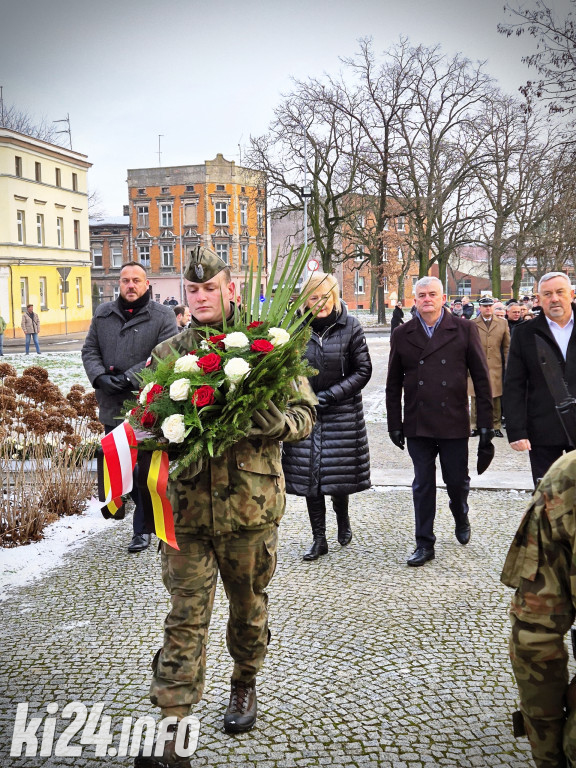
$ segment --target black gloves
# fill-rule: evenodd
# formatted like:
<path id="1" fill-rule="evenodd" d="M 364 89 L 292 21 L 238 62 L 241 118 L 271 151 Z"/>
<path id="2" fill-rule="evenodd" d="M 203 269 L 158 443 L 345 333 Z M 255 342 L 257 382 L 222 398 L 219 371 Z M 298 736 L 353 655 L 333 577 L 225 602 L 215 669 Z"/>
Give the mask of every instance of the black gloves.
<path id="1" fill-rule="evenodd" d="M 491 444 L 491 442 L 494 436 L 494 430 L 485 428 L 479 428 L 479 448 L 483 448 Z"/>
<path id="2" fill-rule="evenodd" d="M 94 382 L 94 387 L 100 390 L 107 395 L 116 395 L 134 390 L 135 388 L 129 378 L 124 374 L 115 374 L 111 375 L 107 374 L 99 375 Z"/>
<path id="3" fill-rule="evenodd" d="M 266 409 L 259 409 L 254 411 L 251 418 L 255 426 L 249 431 L 249 436 L 264 436 L 273 439 L 279 439 L 283 436 L 286 429 L 286 421 L 284 415 L 271 400 L 269 401 Z"/>
<path id="4" fill-rule="evenodd" d="M 330 406 L 336 404 L 336 398 L 331 391 L 321 391 L 315 394 L 318 400 L 318 405 L 315 406 L 318 411 L 324 411 Z"/>
<path id="5" fill-rule="evenodd" d="M 402 429 L 398 430 L 394 430 L 389 432 L 389 436 L 394 445 L 403 450 L 405 446 L 405 441 L 403 431 Z"/>

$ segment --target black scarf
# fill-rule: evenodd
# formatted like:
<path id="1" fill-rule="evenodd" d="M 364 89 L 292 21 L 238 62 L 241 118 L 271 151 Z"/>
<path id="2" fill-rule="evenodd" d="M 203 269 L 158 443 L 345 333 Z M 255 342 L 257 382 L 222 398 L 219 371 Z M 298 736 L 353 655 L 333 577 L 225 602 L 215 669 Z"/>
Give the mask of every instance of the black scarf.
<path id="1" fill-rule="evenodd" d="M 328 316 L 320 318 L 318 317 L 314 317 L 311 322 L 311 326 L 313 331 L 319 335 L 321 335 L 327 328 L 335 323 L 337 319 L 339 314 L 334 307 Z"/>
<path id="2" fill-rule="evenodd" d="M 120 308 L 126 321 L 130 320 L 133 317 L 150 302 L 150 292 L 146 290 L 146 293 L 133 302 L 128 302 L 120 295 L 118 299 Z"/>

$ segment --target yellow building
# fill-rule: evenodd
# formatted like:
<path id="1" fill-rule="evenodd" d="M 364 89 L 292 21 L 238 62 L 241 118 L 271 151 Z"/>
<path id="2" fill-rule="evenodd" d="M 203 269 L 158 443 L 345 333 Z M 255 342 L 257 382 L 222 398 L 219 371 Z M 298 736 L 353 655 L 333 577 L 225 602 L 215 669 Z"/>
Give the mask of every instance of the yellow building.
<path id="1" fill-rule="evenodd" d="M 71 333 L 88 329 L 92 317 L 90 269 L 91 265 L 88 218 L 87 172 L 91 165 L 85 155 L 0 127 L 0 315 L 7 321 L 6 338 L 22 337 L 21 318 L 27 304 L 33 304 L 41 323 L 40 335 Z"/>

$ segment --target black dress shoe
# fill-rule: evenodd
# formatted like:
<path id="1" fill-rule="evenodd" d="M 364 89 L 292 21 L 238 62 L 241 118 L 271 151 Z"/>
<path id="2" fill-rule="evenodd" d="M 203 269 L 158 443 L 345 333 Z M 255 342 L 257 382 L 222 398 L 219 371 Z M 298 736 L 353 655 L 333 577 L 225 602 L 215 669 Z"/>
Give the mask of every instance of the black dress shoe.
<path id="1" fill-rule="evenodd" d="M 457 539 L 460 544 L 465 545 L 470 541 L 471 531 L 471 527 L 468 521 L 465 525 L 456 526 L 455 535 Z"/>
<path id="2" fill-rule="evenodd" d="M 128 552 L 133 553 L 143 551 L 149 547 L 151 539 L 151 534 L 144 533 L 142 534 L 135 534 L 128 548 Z"/>
<path id="3" fill-rule="evenodd" d="M 435 553 L 433 548 L 418 547 L 410 557 L 407 561 L 407 565 L 415 567 L 422 566 L 427 562 L 435 558 Z"/>
<path id="4" fill-rule="evenodd" d="M 472 431 L 471 429 L 470 437 L 475 437 L 479 436 L 479 430 L 477 429 L 473 429 Z"/>
<path id="5" fill-rule="evenodd" d="M 231 680 L 231 692 L 229 704 L 224 716 L 224 728 L 227 733 L 240 733 L 249 730 L 254 726 L 257 716 L 256 681 L 254 680 L 249 683 Z"/>
<path id="6" fill-rule="evenodd" d="M 494 429 L 494 435 L 495 437 L 504 438 L 504 435 L 500 429 L 496 429 L 495 431 Z"/>

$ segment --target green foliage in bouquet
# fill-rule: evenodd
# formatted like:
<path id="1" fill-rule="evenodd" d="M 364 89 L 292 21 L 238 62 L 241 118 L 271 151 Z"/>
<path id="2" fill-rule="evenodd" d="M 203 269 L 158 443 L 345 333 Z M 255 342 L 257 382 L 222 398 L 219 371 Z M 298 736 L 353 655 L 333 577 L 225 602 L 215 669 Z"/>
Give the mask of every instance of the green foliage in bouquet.
<path id="1" fill-rule="evenodd" d="M 253 426 L 251 416 L 256 409 L 266 409 L 270 399 L 283 411 L 289 399 L 298 397 L 294 382 L 299 376 L 307 377 L 316 373 L 303 356 L 310 333 L 307 322 L 311 310 L 302 311 L 307 295 L 297 295 L 297 284 L 309 257 L 310 249 L 301 249 L 288 258 L 274 289 L 278 263 L 277 255 L 270 272 L 267 292 L 262 303 L 258 290 L 262 275 L 261 267 L 248 275 L 241 304 L 220 330 L 204 326 L 195 330 L 200 342 L 198 348 L 186 356 L 175 350 L 166 358 L 156 360 L 155 366 L 143 370 L 139 375 L 142 385 L 137 402 L 129 402 L 129 421 L 135 429 L 146 434 L 139 444 L 141 450 L 167 450 L 172 460 L 170 477 L 174 479 L 191 464 L 205 458 L 218 456 L 248 434 Z"/>

